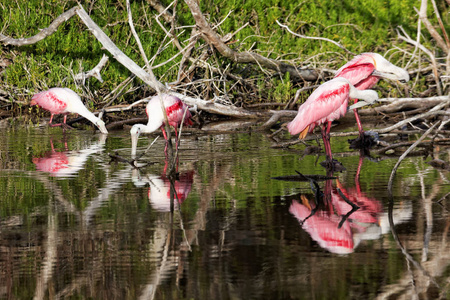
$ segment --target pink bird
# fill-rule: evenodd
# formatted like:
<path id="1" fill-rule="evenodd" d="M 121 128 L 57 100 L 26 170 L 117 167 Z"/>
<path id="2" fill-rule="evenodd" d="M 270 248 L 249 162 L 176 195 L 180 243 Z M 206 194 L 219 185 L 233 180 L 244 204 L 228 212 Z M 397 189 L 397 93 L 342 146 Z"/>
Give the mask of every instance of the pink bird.
<path id="1" fill-rule="evenodd" d="M 52 89 L 35 94 L 32 98 L 30 105 L 37 105 L 42 108 L 51 112 L 51 117 L 49 123 L 50 126 L 68 126 L 66 123 L 67 114 L 72 113 L 76 113 L 84 117 L 96 125 L 102 133 L 107 134 L 108 132 L 103 121 L 97 117 L 85 107 L 77 93 L 68 88 L 50 88 Z M 52 124 L 53 116 L 56 114 L 64 114 L 64 120 L 62 124 Z"/>
<path id="2" fill-rule="evenodd" d="M 141 133 L 151 133 L 155 131 L 159 128 L 161 128 L 164 138 L 167 142 L 168 139 L 164 127 L 165 121 L 160 99 L 162 98 L 168 120 L 170 126 L 174 127 L 176 138 L 176 143 L 178 146 L 178 136 L 177 129 L 183 120 L 183 116 L 185 113 L 184 120 L 184 125 L 192 125 L 191 115 L 186 104 L 185 104 L 177 97 L 165 94 L 160 94 L 162 95 L 152 97 L 148 103 L 146 108 L 146 112 L 148 117 L 148 121 L 147 125 L 141 124 L 134 124 L 130 131 L 132 143 L 132 156 L 133 158 L 136 154 L 138 138 Z M 167 144 L 166 142 L 165 153 L 167 150 Z"/>
<path id="3" fill-rule="evenodd" d="M 385 78 L 393 80 L 397 80 L 401 82 L 405 82 L 409 81 L 409 75 L 407 71 L 392 64 L 379 54 L 375 53 L 363 53 L 356 56 L 350 61 L 343 66 L 336 72 L 335 77 L 336 78 L 340 77 L 348 79 L 352 85 L 354 85 L 357 89 L 362 90 L 369 89 L 376 85 L 380 78 Z M 356 108 L 355 107 L 354 112 L 359 132 L 360 138 L 364 138 L 364 131 Z M 358 101 L 356 98 L 355 103 Z"/>
<path id="4" fill-rule="evenodd" d="M 329 135 L 332 121 L 338 119 L 347 112 L 348 100 L 352 98 L 362 99 L 368 103 L 372 103 L 378 99 L 378 93 L 372 90 L 357 90 L 346 78 L 335 78 L 319 86 L 299 108 L 297 115 L 287 126 L 290 134 L 294 135 L 300 133 L 299 138 L 301 139 L 305 138 L 308 132 L 312 132 L 315 126 L 323 124 L 322 133 L 327 158 L 327 162 L 333 164 L 331 149 L 329 139 Z"/>

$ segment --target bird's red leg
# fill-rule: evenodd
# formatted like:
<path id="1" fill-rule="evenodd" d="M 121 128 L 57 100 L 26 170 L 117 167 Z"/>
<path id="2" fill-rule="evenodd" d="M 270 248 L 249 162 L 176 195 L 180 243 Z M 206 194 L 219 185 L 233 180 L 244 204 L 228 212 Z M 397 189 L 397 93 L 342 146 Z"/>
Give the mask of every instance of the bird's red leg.
<path id="1" fill-rule="evenodd" d="M 354 113 L 355 117 L 359 132 L 359 136 L 362 138 L 364 136 L 364 132 L 361 121 L 359 115 L 356 108 L 355 110 L 354 108 Z M 354 99 L 354 103 L 357 103 L 358 101 L 358 99 Z"/>
<path id="2" fill-rule="evenodd" d="M 164 128 L 164 124 L 161 128 L 163 135 L 164 139 L 167 141 L 168 140 L 167 135 Z"/>
<path id="3" fill-rule="evenodd" d="M 164 128 L 164 123 L 161 127 L 161 130 L 163 134 L 163 136 L 166 142 L 165 145 L 165 146 L 164 152 L 167 159 L 168 155 L 167 151 L 168 147 L 168 140 L 167 135 Z"/>
<path id="4" fill-rule="evenodd" d="M 50 127 L 54 127 L 61 126 L 61 123 L 57 124 L 52 124 L 52 122 L 54 114 L 51 114 L 51 119 L 50 117 L 49 125 Z"/>
<path id="5" fill-rule="evenodd" d="M 327 122 L 326 124 L 323 124 L 322 135 L 323 140 L 326 154 L 327 158 L 328 161 L 332 161 L 332 155 L 330 142 L 330 138 L 331 122 Z"/>

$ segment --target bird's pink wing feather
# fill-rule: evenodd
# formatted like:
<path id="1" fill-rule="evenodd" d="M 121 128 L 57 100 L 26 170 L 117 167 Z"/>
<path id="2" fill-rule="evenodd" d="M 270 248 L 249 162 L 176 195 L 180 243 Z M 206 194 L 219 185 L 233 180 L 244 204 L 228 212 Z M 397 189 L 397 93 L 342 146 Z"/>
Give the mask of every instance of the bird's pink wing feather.
<path id="1" fill-rule="evenodd" d="M 341 81 L 337 82 L 332 80 L 323 84 L 312 93 L 305 103 L 300 106 L 298 113 L 294 120 L 287 125 L 290 134 L 294 135 L 300 133 L 309 125 L 313 125 L 311 129 L 312 129 L 316 126 L 328 121 L 332 121 L 339 118 L 346 113 L 348 103 L 349 85 Z"/>
<path id="2" fill-rule="evenodd" d="M 168 119 L 170 125 L 174 127 L 178 127 L 181 122 L 183 118 L 184 111 L 187 110 L 184 122 L 184 125 L 193 125 L 191 118 L 192 116 L 188 109 L 187 105 L 184 104 L 179 98 L 169 95 L 164 94 L 160 96 L 162 96 Z M 150 120 L 151 114 L 152 109 L 158 109 L 160 99 L 157 97 L 153 97 L 146 109 L 147 115 Z"/>
<path id="3" fill-rule="evenodd" d="M 51 91 L 53 90 L 47 90 L 34 95 L 32 98 L 30 105 L 37 105 L 44 109 L 49 111 L 53 114 L 58 114 L 66 112 L 67 102 L 56 94 Z"/>
<path id="4" fill-rule="evenodd" d="M 366 63 L 360 64 L 358 63 L 350 64 L 350 62 L 345 65 L 336 73 L 335 78 L 340 77 L 345 78 L 349 80 L 351 84 L 358 88 L 358 86 L 362 85 L 365 81 L 370 81 L 371 84 L 375 78 L 375 84 L 379 79 L 376 77 L 371 75 L 375 69 L 375 66 L 371 63 Z M 366 85 L 367 83 L 363 84 Z"/>

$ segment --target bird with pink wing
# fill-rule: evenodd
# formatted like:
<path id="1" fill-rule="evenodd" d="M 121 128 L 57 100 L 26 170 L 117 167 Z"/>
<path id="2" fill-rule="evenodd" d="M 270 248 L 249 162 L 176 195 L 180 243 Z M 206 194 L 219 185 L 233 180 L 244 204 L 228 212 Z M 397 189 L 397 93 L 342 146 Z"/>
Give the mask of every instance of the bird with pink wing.
<path id="1" fill-rule="evenodd" d="M 37 105 L 45 110 L 50 111 L 51 115 L 49 123 L 50 126 L 58 126 L 69 127 L 66 123 L 67 114 L 72 113 L 76 113 L 91 121 L 102 133 L 107 134 L 108 132 L 103 121 L 86 108 L 78 94 L 68 88 L 51 88 L 51 89 L 35 94 L 32 98 L 30 105 Z M 64 118 L 63 123 L 56 124 L 52 124 L 53 118 L 55 114 L 64 114 Z"/>
<path id="2" fill-rule="evenodd" d="M 186 104 L 176 97 L 168 94 L 160 94 L 162 95 L 155 96 L 151 98 L 146 107 L 146 111 L 148 118 L 148 122 L 146 125 L 142 124 L 134 124 L 130 131 L 132 144 L 132 149 L 131 156 L 135 157 L 137 149 L 138 138 L 141 133 L 151 133 L 155 131 L 159 128 L 161 128 L 164 138 L 166 141 L 165 151 L 167 154 L 167 146 L 168 138 L 164 128 L 165 123 L 165 119 L 161 103 L 163 103 L 167 117 L 169 125 L 173 127 L 176 135 L 176 145 L 178 145 L 178 134 L 177 129 L 182 123 L 185 125 L 192 125 L 191 114 Z"/>
<path id="3" fill-rule="evenodd" d="M 378 81 L 382 78 L 398 81 L 404 83 L 409 81 L 409 75 L 407 71 L 394 65 L 379 54 L 375 53 L 363 53 L 356 56 L 350 61 L 341 67 L 335 74 L 335 78 L 344 78 L 348 79 L 350 83 L 360 90 L 370 89 L 376 85 Z M 353 106 L 356 120 L 359 132 L 359 138 L 364 139 L 364 132 L 359 115 L 358 116 L 357 108 L 368 104 L 364 102 Z M 358 98 L 355 98 L 355 103 L 358 102 Z"/>
<path id="4" fill-rule="evenodd" d="M 335 120 L 340 118 L 347 112 L 348 106 L 348 102 L 350 98 L 362 99 L 367 103 L 374 103 L 378 98 L 377 92 L 372 90 L 357 90 L 346 78 L 336 78 L 324 83 L 317 88 L 299 108 L 297 115 L 286 127 L 292 135 L 299 134 L 299 139 L 304 139 L 309 132 L 312 132 L 315 127 L 323 124 L 322 131 L 322 135 L 327 159 L 326 164 L 327 168 L 333 169 L 334 162 L 332 158 L 330 139 L 330 135 L 331 123 Z"/>

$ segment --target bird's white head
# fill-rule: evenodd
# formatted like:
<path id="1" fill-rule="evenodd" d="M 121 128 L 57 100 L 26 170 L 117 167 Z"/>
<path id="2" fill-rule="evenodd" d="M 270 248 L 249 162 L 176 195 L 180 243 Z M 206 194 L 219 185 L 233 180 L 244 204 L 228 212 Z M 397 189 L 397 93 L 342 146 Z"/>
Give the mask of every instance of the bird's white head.
<path id="1" fill-rule="evenodd" d="M 132 158 L 134 158 L 136 156 L 137 148 L 138 138 L 142 131 L 143 126 L 146 126 L 142 124 L 136 124 L 130 129 L 132 147 L 131 154 Z"/>
<path id="2" fill-rule="evenodd" d="M 375 53 L 370 53 L 375 62 L 376 69 L 373 73 L 373 75 L 393 80 L 397 80 L 404 83 L 408 82 L 410 78 L 408 72 L 404 69 L 396 66 L 391 63 L 379 54 Z"/>
<path id="3" fill-rule="evenodd" d="M 105 125 L 104 121 L 103 121 L 99 119 L 100 120 L 96 121 L 95 125 L 97 126 L 101 133 L 106 134 L 108 134 L 108 132 Z"/>

